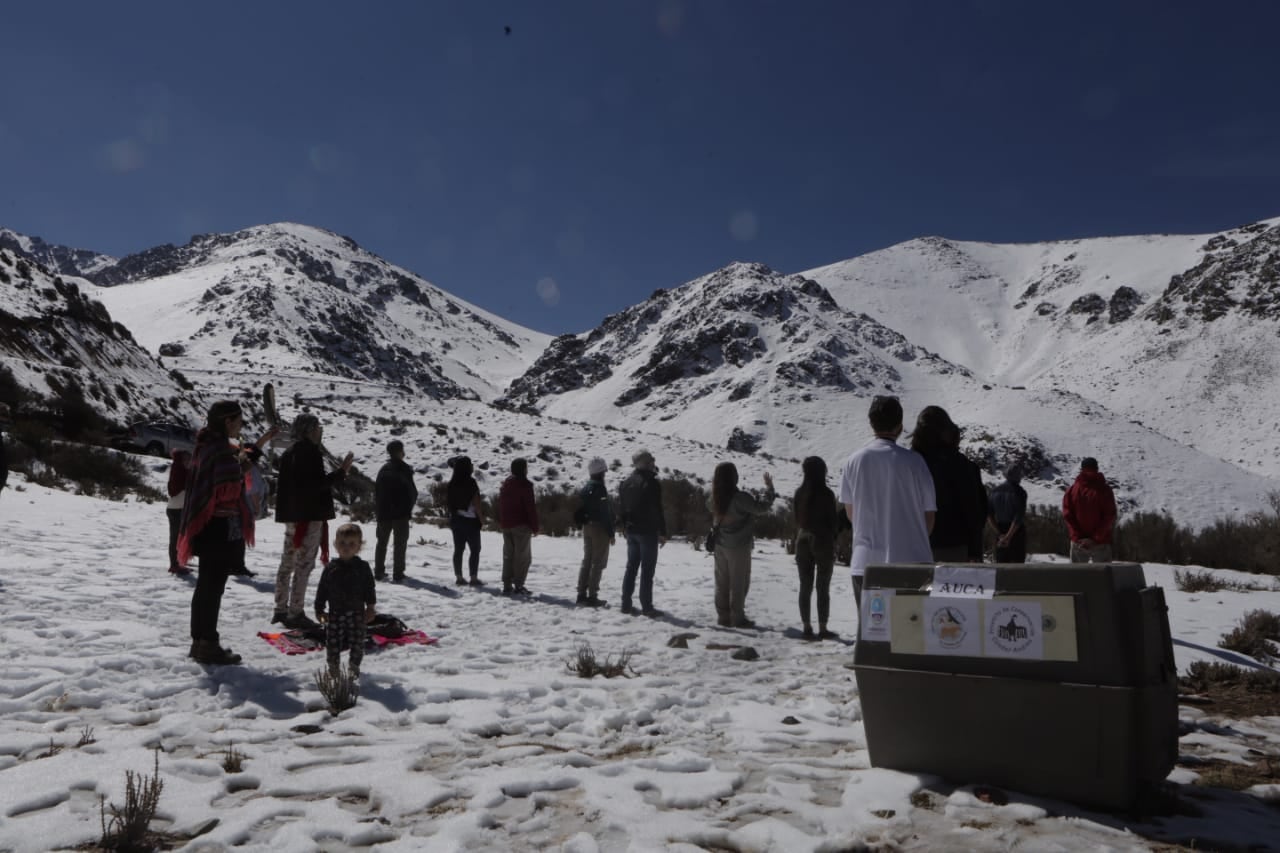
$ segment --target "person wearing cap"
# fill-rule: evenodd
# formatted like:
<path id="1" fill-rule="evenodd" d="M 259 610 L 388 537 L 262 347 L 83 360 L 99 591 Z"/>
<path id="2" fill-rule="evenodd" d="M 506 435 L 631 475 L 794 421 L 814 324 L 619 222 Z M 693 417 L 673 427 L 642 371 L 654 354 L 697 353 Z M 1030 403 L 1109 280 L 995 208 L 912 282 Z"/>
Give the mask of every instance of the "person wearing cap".
<path id="1" fill-rule="evenodd" d="M 386 445 L 389 459 L 379 471 L 375 485 L 376 540 L 374 576 L 376 580 L 386 580 L 386 555 L 388 540 L 394 536 L 393 561 L 393 582 L 402 582 L 406 573 L 406 556 L 410 521 L 417 502 L 418 492 L 413 476 L 413 469 L 404 461 L 404 444 L 398 440 L 393 440 Z"/>
<path id="2" fill-rule="evenodd" d="M 192 642 L 189 656 L 201 664 L 225 665 L 241 663 L 240 656 L 221 646 L 217 623 L 227 578 L 243 566 L 246 547 L 254 544 L 255 517 L 245 493 L 244 477 L 250 463 L 248 450 L 232 442 L 239 438 L 243 425 L 242 409 L 235 401 L 223 400 L 214 403 L 208 411 L 206 423 L 196 437 L 179 527 L 177 558 L 180 565 L 185 565 L 193 554 L 199 558 L 199 570 L 192 598 L 190 623 Z"/>
<path id="3" fill-rule="evenodd" d="M 661 486 L 658 481 L 655 459 L 648 450 L 640 450 L 633 455 L 633 472 L 619 487 L 620 521 L 627 539 L 627 562 L 623 580 L 621 613 L 634 614 L 633 598 L 638 572 L 641 613 L 647 616 L 658 616 L 658 611 L 653 607 L 652 590 L 658 551 L 668 541 L 662 498 Z"/>
<path id="4" fill-rule="evenodd" d="M 584 555 L 577 586 L 577 604 L 593 607 L 601 607 L 606 603 L 597 596 L 603 570 L 607 565 L 610 547 L 615 543 L 614 514 L 605 481 L 607 465 L 603 458 L 595 457 L 588 464 L 589 479 L 580 492 Z"/>
<path id="5" fill-rule="evenodd" d="M 498 519 L 503 537 L 503 566 L 502 570 L 503 594 L 529 596 L 530 592 L 525 585 L 531 561 L 531 539 L 540 531 L 533 486 L 527 477 L 528 460 L 517 458 L 511 462 L 509 477 L 501 484 L 498 500 Z"/>
<path id="6" fill-rule="evenodd" d="M 275 585 L 273 623 L 282 623 L 286 628 L 315 629 L 319 626 L 305 614 L 307 584 L 319 553 L 322 563 L 328 563 L 328 540 L 327 521 L 336 518 L 332 487 L 343 481 L 352 466 L 353 456 L 350 452 L 333 472 L 326 473 L 321 445 L 323 428 L 315 414 L 303 413 L 296 418 L 292 426 L 293 443 L 282 456 L 279 464 L 276 521 L 285 524 L 283 551 Z"/>
<path id="7" fill-rule="evenodd" d="M 929 539 L 937 509 L 933 478 L 922 455 L 896 444 L 903 431 L 903 410 L 898 398 L 890 396 L 876 396 L 869 407 L 868 419 L 875 438 L 851 455 L 842 468 L 839 498 L 853 527 L 851 569 L 855 600 L 861 607 L 861 596 L 866 567 L 872 563 L 933 563 L 933 554 Z"/>
<path id="8" fill-rule="evenodd" d="M 1073 563 L 1108 562 L 1112 560 L 1111 538 L 1117 514 L 1113 491 L 1099 470 L 1097 460 L 1091 456 L 1082 460 L 1080 472 L 1073 484 L 1063 496 L 1062 514 L 1070 535 L 1070 558 Z"/>
<path id="9" fill-rule="evenodd" d="M 988 503 L 988 523 L 996 532 L 995 563 L 1024 563 L 1026 559 L 1026 540 L 1025 517 L 1027 502 L 1027 493 L 1020 483 L 1023 475 L 1020 465 L 1014 464 L 1005 470 L 1005 480 L 991 490 Z"/>

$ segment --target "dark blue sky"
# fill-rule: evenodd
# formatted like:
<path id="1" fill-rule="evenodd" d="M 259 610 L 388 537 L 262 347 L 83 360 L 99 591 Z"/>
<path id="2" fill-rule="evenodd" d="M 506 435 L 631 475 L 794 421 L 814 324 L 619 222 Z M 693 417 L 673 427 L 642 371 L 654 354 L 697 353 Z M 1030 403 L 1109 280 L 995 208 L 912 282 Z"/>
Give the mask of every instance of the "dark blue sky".
<path id="1" fill-rule="evenodd" d="M 0 225 L 60 243 L 120 255 L 199 234 L 288 219 L 332 229 L 464 298 L 520 323 L 551 333 L 587 330 L 607 314 L 735 260 L 756 260 L 786 271 L 804 270 L 926 234 L 994 241 L 1029 241 L 1124 233 L 1213 231 L 1280 214 L 1280 2 L 759 2 L 755 0 L 351 2 L 42 2 L 5 5 L 0 60 Z"/>

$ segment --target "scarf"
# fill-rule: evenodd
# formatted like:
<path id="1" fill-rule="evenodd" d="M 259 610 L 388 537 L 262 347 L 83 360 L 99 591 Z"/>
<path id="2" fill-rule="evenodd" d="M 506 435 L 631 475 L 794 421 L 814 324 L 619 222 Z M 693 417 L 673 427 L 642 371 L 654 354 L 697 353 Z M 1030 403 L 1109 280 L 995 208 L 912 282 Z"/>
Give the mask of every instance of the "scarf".
<path id="1" fill-rule="evenodd" d="M 216 515 L 225 514 L 229 506 L 238 516 L 238 526 L 233 515 L 231 526 L 235 538 L 243 538 L 248 546 L 254 545 L 254 515 L 248 502 L 244 487 L 244 474 L 237 456 L 238 448 L 224 435 L 206 428 L 201 429 L 197 435 L 189 470 L 186 499 L 180 521 L 178 551 L 179 565 L 185 564 L 193 554 L 193 541 Z"/>

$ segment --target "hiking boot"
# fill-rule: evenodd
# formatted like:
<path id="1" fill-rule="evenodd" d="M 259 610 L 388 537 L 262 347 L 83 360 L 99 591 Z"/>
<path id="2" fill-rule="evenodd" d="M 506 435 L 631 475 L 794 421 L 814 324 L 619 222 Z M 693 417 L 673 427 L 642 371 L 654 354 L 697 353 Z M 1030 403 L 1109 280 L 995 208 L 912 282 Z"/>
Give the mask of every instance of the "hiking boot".
<path id="1" fill-rule="evenodd" d="M 839 637 L 838 633 L 831 631 L 824 627 L 820 627 L 818 634 L 818 638 L 823 640 L 832 639 L 836 639 Z"/>
<path id="2" fill-rule="evenodd" d="M 631 615 L 635 613 L 634 607 L 630 604 L 625 604 L 620 607 L 620 612 L 627 615 Z"/>
<path id="3" fill-rule="evenodd" d="M 650 607 L 642 610 L 641 615 L 651 618 L 657 618 L 663 615 L 661 611 L 655 608 Z"/>
<path id="4" fill-rule="evenodd" d="M 280 609 L 276 609 L 273 614 L 273 616 L 270 620 L 272 624 L 280 623 L 281 624 L 285 624 L 288 617 L 287 610 Z"/>
<path id="5" fill-rule="evenodd" d="M 384 570 L 383 572 L 375 572 L 374 577 L 375 581 L 382 582 L 386 580 L 387 576 Z"/>
<path id="6" fill-rule="evenodd" d="M 181 576 L 191 574 L 191 569 L 184 566 L 172 566 L 167 570 L 172 574 Z"/>
<path id="7" fill-rule="evenodd" d="M 242 576 L 251 577 L 255 576 L 255 573 L 243 566 L 227 572 L 229 576 Z"/>
<path id="8" fill-rule="evenodd" d="M 524 586 L 519 586 L 514 589 L 515 594 L 526 597 L 530 597 L 534 594 Z"/>
<path id="9" fill-rule="evenodd" d="M 405 574 L 400 574 L 398 575 L 393 575 L 392 582 L 398 584 L 403 583 L 406 577 Z"/>
<path id="10" fill-rule="evenodd" d="M 575 604 L 580 606 L 589 604 L 589 597 L 585 594 L 579 593 L 576 599 Z"/>
<path id="11" fill-rule="evenodd" d="M 731 620 L 727 617 L 719 617 L 717 620 L 717 624 L 722 627 L 731 627 Z"/>
<path id="12" fill-rule="evenodd" d="M 209 665 L 233 665 L 241 663 L 241 656 L 221 647 L 216 641 L 200 640 L 193 643 L 190 656 L 198 663 Z"/>
<path id="13" fill-rule="evenodd" d="M 733 627 L 748 629 L 756 627 L 754 621 L 744 617 L 733 624 Z"/>
<path id="14" fill-rule="evenodd" d="M 455 585 L 467 585 L 467 581 L 464 576 L 459 574 L 455 578 Z"/>
<path id="15" fill-rule="evenodd" d="M 817 637 L 810 625 L 805 625 L 803 628 L 802 635 L 803 639 L 807 641 L 814 641 Z"/>
<path id="16" fill-rule="evenodd" d="M 510 596 L 513 592 L 513 588 L 509 585 L 504 585 L 502 591 L 502 595 L 506 596 Z"/>
<path id="17" fill-rule="evenodd" d="M 597 596 L 590 596 L 587 600 L 587 604 L 594 608 L 598 608 L 607 606 L 607 601 L 601 599 Z"/>
<path id="18" fill-rule="evenodd" d="M 484 582 L 480 580 L 478 576 L 472 576 L 469 582 L 469 585 L 474 586 L 483 586 Z"/>

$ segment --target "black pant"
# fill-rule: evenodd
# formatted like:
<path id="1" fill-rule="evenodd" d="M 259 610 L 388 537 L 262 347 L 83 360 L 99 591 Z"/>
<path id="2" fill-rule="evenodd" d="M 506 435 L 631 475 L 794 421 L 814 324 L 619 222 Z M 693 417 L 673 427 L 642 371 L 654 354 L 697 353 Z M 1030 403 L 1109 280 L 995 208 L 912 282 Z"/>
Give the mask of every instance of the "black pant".
<path id="1" fill-rule="evenodd" d="M 1001 547 L 997 546 L 995 550 L 995 563 L 1026 563 L 1026 526 L 1020 526 L 1011 539 L 1008 546 Z M 1008 530 L 1010 524 L 998 525 L 998 529 L 1001 536 Z"/>
<path id="2" fill-rule="evenodd" d="M 451 528 L 454 543 L 453 564 L 456 577 L 462 577 L 462 559 L 465 548 L 470 547 L 469 566 L 470 574 L 472 578 L 478 577 L 479 556 L 481 540 L 481 524 L 479 519 L 455 515 L 451 519 Z"/>
<path id="3" fill-rule="evenodd" d="M 816 584 L 817 596 L 817 613 L 820 627 L 826 627 L 829 618 L 830 608 L 829 588 L 834 562 L 834 542 L 818 543 L 810 536 L 797 539 L 795 556 L 800 578 L 799 607 L 803 625 L 810 626 L 810 601 Z"/>
<path id="4" fill-rule="evenodd" d="M 180 521 L 182 512 L 182 508 L 166 508 L 166 514 L 168 519 L 169 529 L 168 552 L 170 571 L 181 568 L 178 562 L 177 549 Z"/>
<path id="5" fill-rule="evenodd" d="M 409 526 L 409 519 L 400 519 L 396 520 L 378 520 L 376 527 L 375 564 L 375 576 L 379 578 L 385 577 L 385 562 L 388 539 L 394 536 L 393 553 L 393 576 L 397 579 L 404 578 L 406 570 L 406 557 Z"/>
<path id="6" fill-rule="evenodd" d="M 229 524 L 227 518 L 213 518 L 193 541 L 193 548 L 199 559 L 199 569 L 191 606 L 191 634 L 193 641 L 206 641 L 218 643 L 219 637 L 217 625 L 222 598 L 229 575 L 244 564 L 245 544 L 243 537 L 229 538 Z"/>

